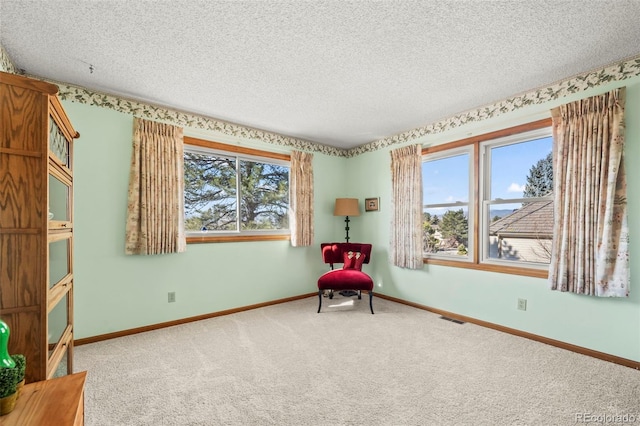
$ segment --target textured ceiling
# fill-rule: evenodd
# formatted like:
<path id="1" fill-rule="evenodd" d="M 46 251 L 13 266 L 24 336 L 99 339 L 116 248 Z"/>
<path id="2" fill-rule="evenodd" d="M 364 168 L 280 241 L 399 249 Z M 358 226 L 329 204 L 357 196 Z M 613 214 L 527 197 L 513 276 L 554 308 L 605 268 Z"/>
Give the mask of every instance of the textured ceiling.
<path id="1" fill-rule="evenodd" d="M 338 147 L 350 148 L 418 127 L 640 54 L 640 1 L 613 0 L 537 1 L 250 1 L 0 0 L 0 42 L 17 67 L 29 74 L 111 94 Z"/>

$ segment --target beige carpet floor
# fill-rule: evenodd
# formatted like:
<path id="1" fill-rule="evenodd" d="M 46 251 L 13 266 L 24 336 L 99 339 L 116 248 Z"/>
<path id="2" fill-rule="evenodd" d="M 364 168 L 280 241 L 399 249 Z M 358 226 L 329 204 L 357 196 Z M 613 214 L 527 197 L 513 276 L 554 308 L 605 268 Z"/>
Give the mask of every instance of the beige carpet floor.
<path id="1" fill-rule="evenodd" d="M 86 425 L 91 426 L 142 425 L 529 425 L 640 424 L 640 371 L 467 323 L 462 325 L 440 319 L 438 315 L 374 297 L 375 316 L 370 314 L 366 296 L 359 300 L 338 295 L 333 300 L 325 299 L 322 313 L 317 314 L 317 298 L 309 298 L 140 334 L 75 347 L 75 371 L 88 370 L 85 401 Z"/>

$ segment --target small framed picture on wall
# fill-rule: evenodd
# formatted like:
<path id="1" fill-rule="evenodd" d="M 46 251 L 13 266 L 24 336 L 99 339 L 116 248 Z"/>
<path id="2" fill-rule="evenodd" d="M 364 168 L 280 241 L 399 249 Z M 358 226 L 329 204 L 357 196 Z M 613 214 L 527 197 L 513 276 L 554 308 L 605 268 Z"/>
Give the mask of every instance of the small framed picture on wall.
<path id="1" fill-rule="evenodd" d="M 365 211 L 378 211 L 379 209 L 379 197 L 375 197 L 377 198 L 366 198 L 365 201 Z"/>

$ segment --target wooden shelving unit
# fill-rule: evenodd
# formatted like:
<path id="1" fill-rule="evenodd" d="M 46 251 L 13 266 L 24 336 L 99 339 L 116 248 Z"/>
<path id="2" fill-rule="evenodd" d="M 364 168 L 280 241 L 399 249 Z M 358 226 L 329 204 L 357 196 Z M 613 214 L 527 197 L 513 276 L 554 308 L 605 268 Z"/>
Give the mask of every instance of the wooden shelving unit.
<path id="1" fill-rule="evenodd" d="M 0 316 L 10 326 L 9 353 L 23 353 L 27 359 L 26 382 L 35 382 L 71 373 L 73 369 L 73 142 L 79 135 L 72 126 L 57 96 L 58 88 L 52 84 L 16 75 L 0 72 Z"/>

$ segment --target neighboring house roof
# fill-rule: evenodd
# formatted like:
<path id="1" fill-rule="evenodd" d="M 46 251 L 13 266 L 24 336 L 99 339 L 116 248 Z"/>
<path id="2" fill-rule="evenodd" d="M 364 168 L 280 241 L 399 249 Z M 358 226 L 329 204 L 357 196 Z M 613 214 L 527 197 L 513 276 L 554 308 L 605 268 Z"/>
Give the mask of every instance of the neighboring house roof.
<path id="1" fill-rule="evenodd" d="M 528 237 L 526 236 L 545 237 L 551 238 L 552 234 L 554 213 L 553 208 L 553 201 L 538 201 L 525 204 L 520 208 L 516 210 L 512 213 L 490 224 L 490 235 L 507 236 L 505 235 Z"/>

